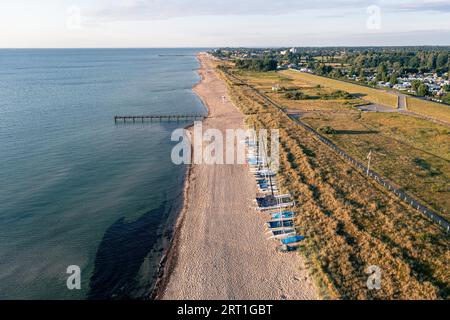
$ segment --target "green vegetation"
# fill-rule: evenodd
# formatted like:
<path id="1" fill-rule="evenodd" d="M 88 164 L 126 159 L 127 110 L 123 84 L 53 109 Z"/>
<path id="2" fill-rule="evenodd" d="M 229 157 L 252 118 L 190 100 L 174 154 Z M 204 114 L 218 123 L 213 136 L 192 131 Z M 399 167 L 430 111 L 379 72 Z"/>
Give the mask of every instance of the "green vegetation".
<path id="1" fill-rule="evenodd" d="M 447 104 L 450 104 L 450 94 L 448 93 L 444 95 L 442 99 L 443 102 Z"/>
<path id="2" fill-rule="evenodd" d="M 439 86 L 443 86 L 443 79 L 450 79 L 450 47 L 350 47 L 341 48 L 337 47 L 321 48 L 295 48 L 295 50 L 277 49 L 226 49 L 225 53 L 220 50 L 214 54 L 218 56 L 229 59 L 238 58 L 237 64 L 243 64 L 243 68 L 249 70 L 258 70 L 262 71 L 273 70 L 276 66 L 267 67 L 268 59 L 282 67 L 305 68 L 312 70 L 315 74 L 336 79 L 343 79 L 376 87 L 380 85 L 387 86 L 402 85 L 396 89 L 409 89 L 410 79 L 416 79 L 411 91 L 416 95 L 423 97 L 432 97 L 440 100 Z M 427 84 L 432 85 L 429 90 Z"/>
<path id="3" fill-rule="evenodd" d="M 233 82 L 226 74 L 221 74 L 228 83 L 230 96 L 236 105 L 247 115 L 246 120 L 251 127 L 262 128 L 276 128 L 280 130 L 281 156 L 279 179 L 284 189 L 291 192 L 299 204 L 296 209 L 299 215 L 296 224 L 298 231 L 307 237 L 300 250 L 308 258 L 308 267 L 312 270 L 325 298 L 362 299 L 448 299 L 450 292 L 448 237 L 441 229 L 414 209 L 400 204 L 398 200 L 339 157 L 280 110 L 267 103 L 250 88 Z M 405 155 L 414 147 L 420 149 L 422 143 L 428 143 L 431 138 L 437 140 L 447 136 L 441 127 L 433 127 L 433 133 L 426 131 L 420 141 L 415 141 L 417 132 L 427 129 L 430 124 L 422 120 L 395 114 L 388 114 L 395 118 L 368 119 L 372 126 L 363 129 L 350 127 L 359 125 L 358 113 L 348 112 L 355 117 L 348 126 L 347 112 L 343 114 L 342 122 L 332 121 L 324 124 L 337 132 L 329 137 L 355 136 L 355 140 L 363 136 L 368 139 L 372 136 L 385 137 L 389 142 L 399 138 L 398 144 L 386 146 L 387 150 L 403 149 Z M 439 177 L 435 173 L 444 172 L 423 153 L 411 157 L 411 165 L 425 172 L 429 176 Z M 381 290 L 367 290 L 366 283 L 367 279 L 366 268 L 370 265 L 377 265 L 383 270 L 383 284 Z M 262 75 L 251 81 L 246 73 L 246 80 L 261 85 L 256 88 L 265 93 L 266 85 Z M 389 123 L 397 123 L 381 134 L 376 133 L 383 128 L 385 120 Z M 271 98 L 286 102 L 282 96 L 274 93 Z M 408 128 L 415 123 L 402 123 L 406 120 L 417 121 L 417 127 Z M 353 143 L 355 150 L 371 140 L 365 140 L 358 146 Z M 393 169 L 409 162 L 401 160 Z M 383 150 L 375 149 L 377 158 Z M 431 145 L 427 152 L 436 152 Z M 383 114 L 371 113 L 367 115 L 385 116 Z M 309 90 L 318 90 L 315 86 Z M 317 117 L 311 113 L 311 119 Z M 298 104 L 303 101 L 293 101 Z"/>
<path id="4" fill-rule="evenodd" d="M 335 131 L 332 127 L 328 126 L 326 126 L 318 128 L 318 131 L 321 133 L 329 135 L 334 134 L 336 134 L 336 129 Z"/>
<path id="5" fill-rule="evenodd" d="M 311 96 L 309 96 L 305 94 L 300 91 L 296 90 L 292 91 L 287 91 L 284 95 L 285 98 L 287 99 L 294 100 L 298 100 L 311 99 Z"/>
<path id="6" fill-rule="evenodd" d="M 422 97 L 426 96 L 429 92 L 428 91 L 428 87 L 424 84 L 423 83 L 419 85 L 417 91 L 417 95 Z"/>
<path id="7" fill-rule="evenodd" d="M 449 56 L 449 49 L 444 47 L 437 48 L 427 47 L 422 47 L 410 48 L 407 47 L 403 48 L 385 48 L 349 49 L 342 57 L 343 62 L 350 65 L 355 69 L 363 69 L 368 70 L 377 68 L 377 79 L 383 81 L 383 76 L 387 75 L 388 71 L 394 71 L 402 74 L 407 72 L 412 73 L 436 72 L 441 73 L 447 72 L 450 61 Z"/>
<path id="8" fill-rule="evenodd" d="M 346 89 L 369 89 L 367 96 L 373 101 L 396 96 L 377 90 L 314 75 L 290 71 L 280 71 L 278 77 L 290 77 L 289 87 L 283 86 L 280 93 L 267 93 L 271 98 L 287 108 L 292 112 L 313 110 L 314 112 L 303 115 L 302 120 L 325 135 L 355 158 L 365 163 L 367 154 L 372 150 L 376 156 L 373 166 L 378 172 L 421 200 L 425 204 L 442 213 L 450 218 L 450 191 L 445 187 L 450 177 L 450 144 L 448 137 L 450 133 L 446 127 L 424 120 L 404 115 L 388 113 L 361 113 L 358 109 L 345 108 L 346 103 L 354 100 L 344 100 L 351 94 L 342 90 L 333 90 L 339 85 L 350 86 Z M 428 116 L 443 119 L 450 116 L 450 108 L 436 103 L 407 97 L 408 110 Z M 240 75 L 259 90 L 264 91 L 267 81 L 275 79 L 273 73 L 258 73 L 256 79 L 252 73 Z M 422 159 L 431 165 L 435 174 L 430 174 L 417 164 L 416 158 Z M 329 110 L 349 110 L 343 113 L 330 113 Z M 334 103 L 324 108 L 328 101 Z M 308 110 L 311 105 L 315 106 Z"/>
<path id="9" fill-rule="evenodd" d="M 294 81 L 299 80 L 310 84 L 311 85 L 319 85 L 331 88 L 337 90 L 350 93 L 352 95 L 360 97 L 364 100 L 392 107 L 397 108 L 398 103 L 398 99 L 396 95 L 375 89 L 351 83 L 341 81 L 318 76 L 313 74 L 303 73 L 298 72 L 289 70 L 290 71 L 282 71 L 281 74 L 291 77 Z"/>
<path id="10" fill-rule="evenodd" d="M 333 91 L 330 95 L 322 96 L 322 98 L 329 99 L 351 99 L 354 97 L 347 92 L 342 90 L 335 90 L 337 91 Z"/>
<path id="11" fill-rule="evenodd" d="M 266 57 L 262 59 L 258 58 L 245 60 L 237 60 L 236 63 L 236 67 L 240 69 L 247 70 L 256 71 L 260 71 L 265 72 L 275 70 L 277 69 L 277 61 L 272 58 L 268 56 L 266 56 Z"/>
<path id="12" fill-rule="evenodd" d="M 324 93 L 326 94 L 318 93 L 317 95 L 313 96 L 308 95 L 298 90 L 287 90 L 284 95 L 285 99 L 296 100 L 318 99 L 333 100 L 344 99 L 353 99 L 353 96 L 351 95 L 347 92 L 340 90 L 333 91 L 332 93 Z"/>

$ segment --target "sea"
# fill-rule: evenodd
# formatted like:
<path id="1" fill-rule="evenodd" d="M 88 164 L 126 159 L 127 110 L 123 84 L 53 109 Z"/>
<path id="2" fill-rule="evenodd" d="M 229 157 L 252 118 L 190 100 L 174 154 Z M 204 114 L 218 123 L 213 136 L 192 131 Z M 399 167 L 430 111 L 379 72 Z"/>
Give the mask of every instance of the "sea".
<path id="1" fill-rule="evenodd" d="M 175 220 L 181 207 L 186 166 L 171 163 L 171 150 L 177 142 L 171 141 L 171 134 L 176 129 L 191 125 L 189 121 L 171 122 L 114 122 L 115 115 L 206 114 L 206 108 L 191 89 L 200 79 L 197 71 L 199 64 L 195 55 L 200 49 L 0 49 L 0 299 L 147 299 L 153 287 L 159 263 L 172 234 Z"/>

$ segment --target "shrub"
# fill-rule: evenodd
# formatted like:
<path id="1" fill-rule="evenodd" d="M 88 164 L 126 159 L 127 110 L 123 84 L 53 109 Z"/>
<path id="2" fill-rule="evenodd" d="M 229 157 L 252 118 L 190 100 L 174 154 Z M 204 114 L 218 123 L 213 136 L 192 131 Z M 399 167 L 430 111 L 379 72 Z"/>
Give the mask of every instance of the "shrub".
<path id="1" fill-rule="evenodd" d="M 450 104 L 450 93 L 449 93 L 445 95 L 442 99 L 443 102 L 447 104 Z"/>
<path id="2" fill-rule="evenodd" d="M 328 126 L 324 126 L 326 127 L 322 127 L 318 129 L 319 131 L 320 132 L 324 134 L 330 135 L 332 134 L 336 134 L 336 129 L 335 131 L 332 127 Z"/>
<path id="3" fill-rule="evenodd" d="M 296 90 L 297 91 L 292 91 L 286 92 L 284 96 L 286 99 L 295 100 L 301 100 L 308 99 L 309 97 L 309 96 L 301 92 Z"/>
<path id="4" fill-rule="evenodd" d="M 351 99 L 354 97 L 351 94 L 345 91 L 341 90 L 338 90 L 333 92 L 329 95 L 331 98 L 338 99 Z"/>

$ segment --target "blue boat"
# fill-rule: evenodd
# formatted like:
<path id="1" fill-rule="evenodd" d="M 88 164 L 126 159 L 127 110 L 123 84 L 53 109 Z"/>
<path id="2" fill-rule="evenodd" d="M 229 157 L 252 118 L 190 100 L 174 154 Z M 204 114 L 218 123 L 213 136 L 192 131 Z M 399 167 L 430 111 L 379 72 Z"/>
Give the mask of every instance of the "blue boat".
<path id="1" fill-rule="evenodd" d="M 299 242 L 305 239 L 305 237 L 303 236 L 292 236 L 290 237 L 286 237 L 288 238 L 281 239 L 282 244 L 284 244 L 285 245 Z"/>
<path id="2" fill-rule="evenodd" d="M 262 160 L 258 159 L 250 159 L 246 162 L 250 165 L 263 165 L 266 163 Z"/>
<path id="3" fill-rule="evenodd" d="M 271 229 L 284 228 L 289 227 L 293 227 L 294 225 L 294 224 L 293 220 L 280 220 L 278 221 L 271 221 L 267 222 L 267 226 Z"/>
<path id="4" fill-rule="evenodd" d="M 282 212 L 272 213 L 271 217 L 275 220 L 276 219 L 294 218 L 295 216 L 294 212 L 290 211 L 284 211 Z"/>

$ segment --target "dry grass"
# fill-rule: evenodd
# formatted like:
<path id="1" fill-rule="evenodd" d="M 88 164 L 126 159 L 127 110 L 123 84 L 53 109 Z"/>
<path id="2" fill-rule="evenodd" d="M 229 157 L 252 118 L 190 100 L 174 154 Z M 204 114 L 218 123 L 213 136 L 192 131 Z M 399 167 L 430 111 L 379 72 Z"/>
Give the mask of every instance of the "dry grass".
<path id="1" fill-rule="evenodd" d="M 424 204 L 440 212 L 450 220 L 450 189 L 448 183 L 450 176 L 450 151 L 449 128 L 421 119 L 394 113 L 362 113 L 352 107 L 361 103 L 360 99 L 346 100 L 287 100 L 282 93 L 275 93 L 267 89 L 267 83 L 276 79 L 282 79 L 288 88 L 299 88 L 303 92 L 311 96 L 330 93 L 335 88 L 329 88 L 321 84 L 320 89 L 303 78 L 298 80 L 293 77 L 289 78 L 283 71 L 281 75 L 275 72 L 267 73 L 254 73 L 239 73 L 246 81 L 290 111 L 306 112 L 311 111 L 318 111 L 313 113 L 304 114 L 301 119 L 316 129 L 323 127 L 330 127 L 338 131 L 338 134 L 327 136 L 335 143 L 353 157 L 365 163 L 368 152 L 372 151 L 374 155 L 372 166 L 376 171 L 395 183 L 400 188 L 418 198 Z M 309 76 L 311 75 L 290 71 L 301 75 Z M 321 79 L 327 79 L 322 77 L 312 76 Z"/>
<path id="2" fill-rule="evenodd" d="M 331 110 L 354 111 L 353 107 L 362 104 L 356 101 L 338 100 L 298 100 L 296 101 L 285 99 L 276 94 L 267 94 L 271 99 L 275 100 L 280 101 L 283 105 L 287 109 L 295 111 L 311 111 L 324 110 L 322 111 Z"/>
<path id="3" fill-rule="evenodd" d="M 398 114 L 382 113 L 365 113 L 361 115 L 337 114 L 321 114 L 307 115 L 301 119 L 316 129 L 325 126 L 329 126 L 336 130 L 336 134 L 326 136 L 348 153 L 362 162 L 366 162 L 368 153 L 372 150 L 372 168 L 377 172 L 388 178 L 404 190 L 439 212 L 450 221 L 450 190 L 448 184 L 450 177 L 450 142 L 448 138 L 449 130 L 442 126 L 420 119 Z"/>
<path id="4" fill-rule="evenodd" d="M 289 110 L 298 111 L 329 110 L 355 111 L 353 107 L 366 104 L 367 102 L 357 98 L 349 100 L 339 99 L 332 99 L 328 100 L 320 99 L 290 100 L 284 97 L 284 92 L 273 92 L 272 87 L 277 84 L 281 87 L 298 90 L 307 95 L 313 97 L 333 93 L 334 89 L 321 86 L 304 81 L 296 79 L 295 80 L 278 72 L 268 72 L 264 73 L 258 72 L 246 72 L 240 71 L 238 74 L 240 78 L 244 80 L 249 84 L 257 88 L 271 98 L 278 101 Z"/>
<path id="5" fill-rule="evenodd" d="M 338 90 L 343 90 L 348 92 L 372 103 L 379 104 L 395 108 L 398 106 L 398 96 L 379 90 L 342 81 L 332 79 L 311 74 L 298 72 L 296 71 L 288 70 L 280 72 L 283 75 L 291 78 L 302 83 L 320 85 Z"/>
<path id="6" fill-rule="evenodd" d="M 425 116 L 433 118 L 450 123 L 450 106 L 446 106 L 441 104 L 430 101 L 426 101 L 419 99 L 411 97 L 407 97 L 407 106 L 408 110 Z"/>
<path id="7" fill-rule="evenodd" d="M 309 267 L 313 269 L 317 280 L 326 298 L 363 299 L 449 299 L 449 289 L 450 273 L 448 267 L 450 261 L 449 242 L 448 237 L 441 229 L 415 210 L 405 206 L 340 158 L 317 140 L 313 135 L 297 124 L 279 110 L 269 105 L 263 105 L 259 97 L 245 86 L 238 85 L 222 74 L 229 86 L 229 92 L 235 103 L 248 116 L 247 121 L 257 127 L 276 128 L 280 130 L 282 154 L 279 178 L 284 187 L 292 192 L 299 202 L 297 225 L 299 232 L 307 237 L 302 250 L 309 260 Z M 368 290 L 366 285 L 367 277 L 365 270 L 369 265 L 378 265 L 382 270 L 382 279 L 381 290 Z"/>

